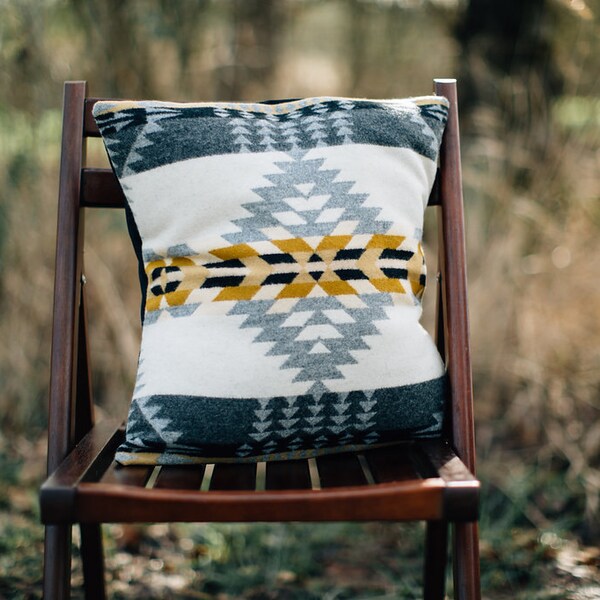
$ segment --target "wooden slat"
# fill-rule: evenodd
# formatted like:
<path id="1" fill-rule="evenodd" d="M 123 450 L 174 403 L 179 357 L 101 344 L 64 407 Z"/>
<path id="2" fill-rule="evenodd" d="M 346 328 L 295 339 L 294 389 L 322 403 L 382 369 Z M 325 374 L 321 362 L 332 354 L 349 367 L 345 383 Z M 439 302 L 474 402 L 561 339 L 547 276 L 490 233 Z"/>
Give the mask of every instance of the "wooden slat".
<path id="1" fill-rule="evenodd" d="M 61 153 L 57 234 L 56 241 L 56 263 L 54 287 L 54 306 L 52 336 L 50 389 L 48 423 L 49 429 L 47 471 L 50 476 L 73 448 L 75 427 L 72 421 L 74 414 L 73 400 L 75 395 L 75 373 L 77 354 L 79 307 L 83 241 L 83 216 L 79 208 L 80 186 L 80 170 L 82 166 L 82 117 L 86 87 L 85 82 L 69 82 L 64 85 L 63 133 Z"/>
<path id="2" fill-rule="evenodd" d="M 446 484 L 439 478 L 427 480 L 399 482 L 369 486 L 324 489 L 317 491 L 309 489 L 267 490 L 262 492 L 237 490 L 200 492 L 185 490 L 148 489 L 139 487 L 99 483 L 95 484 L 82 483 L 78 486 L 75 519 L 85 522 L 170 522 L 227 521 L 236 522 L 269 521 L 299 521 L 392 520 L 396 521 L 441 519 L 443 515 L 443 496 Z"/>
<path id="3" fill-rule="evenodd" d="M 420 479 L 410 458 L 410 443 L 396 445 L 369 450 L 364 453 L 376 483 L 382 483 Z"/>
<path id="4" fill-rule="evenodd" d="M 107 600 L 104 573 L 104 556 L 101 524 L 96 523 L 80 523 L 80 554 L 84 580 L 84 593 L 86 599 L 93 600 Z M 52 596 L 44 595 L 44 599 Z"/>
<path id="5" fill-rule="evenodd" d="M 110 483 L 138 487 L 144 487 L 150 476 L 153 470 L 152 466 L 139 465 L 123 466 L 113 463 L 105 473 L 101 480 L 102 483 Z"/>
<path id="6" fill-rule="evenodd" d="M 448 561 L 447 551 L 448 545 L 448 523 L 444 521 L 428 521 L 426 525 L 425 559 L 423 563 L 423 586 L 424 584 L 423 597 L 426 599 L 441 599 L 445 598 L 445 588 L 446 572 Z"/>
<path id="7" fill-rule="evenodd" d="M 367 481 L 356 454 L 345 453 L 343 454 L 335 454 L 322 456 L 317 458 L 317 463 L 321 485 L 323 488 L 330 487 L 361 485 L 366 485 Z"/>
<path id="8" fill-rule="evenodd" d="M 445 517 L 454 521 L 472 521 L 477 518 L 478 510 L 479 490 L 480 484 L 455 453 L 448 443 L 440 438 L 433 440 L 423 440 L 415 444 L 415 459 L 420 463 L 429 464 L 429 472 L 435 472 L 446 483 L 446 489 L 444 495 L 444 509 Z"/>
<path id="9" fill-rule="evenodd" d="M 442 207 L 440 223 L 441 237 L 441 268 L 444 304 L 444 312 L 447 370 L 452 403 L 452 440 L 459 456 L 471 472 L 475 474 L 475 446 L 473 412 L 473 393 L 470 354 L 466 261 L 461 165 L 456 80 L 435 80 L 435 93 L 444 96 L 450 100 L 448 119 L 440 151 L 440 192 Z"/>
<path id="10" fill-rule="evenodd" d="M 254 490 L 256 485 L 256 463 L 233 464 L 225 463 L 215 464 L 210 487 L 211 490 Z"/>
<path id="11" fill-rule="evenodd" d="M 95 103 L 99 100 L 106 100 L 101 98 L 87 98 L 85 102 L 84 123 L 84 135 L 87 137 L 100 137 L 99 131 L 95 121 L 92 115 L 92 109 Z"/>
<path id="12" fill-rule="evenodd" d="M 457 89 L 456 80 L 435 80 L 435 92 L 448 98 L 451 103 L 440 152 L 440 195 L 442 200 L 440 260 L 442 279 L 447 373 L 450 385 L 450 396 L 452 400 L 452 440 L 457 453 L 471 473 L 475 474 L 475 445 L 473 407 L 473 392 L 470 353 L 466 263 L 460 146 Z M 476 523 L 456 523 L 454 534 L 454 555 L 462 559 L 457 561 L 454 576 L 455 588 L 465 598 L 480 599 L 478 534 Z M 445 513 L 450 519 L 452 514 L 470 521 L 476 517 L 477 503 L 477 492 L 466 497 L 462 493 L 463 485 L 452 484 L 445 496 Z"/>
<path id="13" fill-rule="evenodd" d="M 105 471 L 112 460 L 115 450 L 122 442 L 124 435 L 124 430 L 119 427 L 120 422 L 112 420 L 106 420 L 98 424 L 88 432 L 72 451 L 43 484 L 40 493 L 41 518 L 43 523 L 62 523 L 71 522 L 74 518 L 75 498 L 78 484 L 83 481 L 97 481 Z"/>
<path id="14" fill-rule="evenodd" d="M 434 471 L 448 483 L 463 481 L 475 481 L 474 475 L 469 471 L 461 460 L 456 455 L 447 442 L 441 439 L 433 439 L 420 441 L 415 444 L 415 452 L 426 457 Z"/>
<path id="15" fill-rule="evenodd" d="M 80 303 L 78 325 L 79 330 L 78 337 L 77 375 L 75 409 L 74 440 L 77 444 L 91 429 L 95 422 L 95 413 L 92 392 L 91 371 L 89 358 L 90 354 L 89 349 L 89 341 L 87 321 L 87 303 L 85 289 L 85 285 L 80 285 Z"/>
<path id="16" fill-rule="evenodd" d="M 81 205 L 87 207 L 116 208 L 123 208 L 125 205 L 125 197 L 116 176 L 112 170 L 107 168 L 83 168 L 81 178 Z M 430 206 L 436 206 L 440 204 L 439 197 L 439 185 L 437 177 L 428 204 Z"/>
<path id="17" fill-rule="evenodd" d="M 267 463 L 266 474 L 266 490 L 280 490 L 311 489 L 311 481 L 308 463 L 306 460 L 293 460 L 291 461 L 275 461 Z"/>
<path id="18" fill-rule="evenodd" d="M 122 208 L 125 206 L 125 197 L 118 181 L 113 171 L 107 168 L 86 168 L 82 170 L 81 179 L 81 205 L 87 207 Z"/>
<path id="19" fill-rule="evenodd" d="M 154 485 L 155 489 L 176 489 L 199 490 L 201 485 L 205 470 L 204 465 L 192 465 L 178 466 L 171 465 L 162 467 Z"/>

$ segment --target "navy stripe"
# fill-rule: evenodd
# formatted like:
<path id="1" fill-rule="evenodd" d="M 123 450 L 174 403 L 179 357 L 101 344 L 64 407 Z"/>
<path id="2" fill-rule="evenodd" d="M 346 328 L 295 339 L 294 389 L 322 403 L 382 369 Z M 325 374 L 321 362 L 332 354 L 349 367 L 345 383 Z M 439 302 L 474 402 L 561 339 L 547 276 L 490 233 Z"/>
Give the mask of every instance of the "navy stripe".
<path id="1" fill-rule="evenodd" d="M 268 276 L 262 283 L 262 285 L 284 284 L 288 284 L 293 282 L 297 275 L 297 273 L 275 273 Z"/>
<path id="2" fill-rule="evenodd" d="M 358 269 L 338 269 L 333 272 L 343 280 L 361 280 L 368 279 L 368 276 L 362 271 Z"/>
<path id="3" fill-rule="evenodd" d="M 203 266 L 207 268 L 245 268 L 245 265 L 238 259 L 230 259 L 223 261 L 204 264 Z"/>
<path id="4" fill-rule="evenodd" d="M 387 248 L 382 253 L 380 257 L 382 259 L 388 259 L 409 260 L 413 257 L 414 253 L 413 251 L 401 249 L 400 250 Z"/>
<path id="5" fill-rule="evenodd" d="M 292 263 L 296 263 L 296 261 L 292 255 L 285 253 L 277 254 L 271 254 L 261 255 L 260 258 L 269 264 Z"/>
<path id="6" fill-rule="evenodd" d="M 408 273 L 407 269 L 389 268 L 381 268 L 382 271 L 387 277 L 395 279 L 408 279 Z"/>
<path id="7" fill-rule="evenodd" d="M 357 260 L 362 256 L 365 251 L 364 249 L 343 249 L 338 251 L 334 259 L 335 260 Z"/>
<path id="8" fill-rule="evenodd" d="M 215 277 L 207 278 L 200 287 L 203 288 L 226 287 L 235 287 L 240 285 L 244 279 L 244 276 L 227 276 L 223 277 Z"/>

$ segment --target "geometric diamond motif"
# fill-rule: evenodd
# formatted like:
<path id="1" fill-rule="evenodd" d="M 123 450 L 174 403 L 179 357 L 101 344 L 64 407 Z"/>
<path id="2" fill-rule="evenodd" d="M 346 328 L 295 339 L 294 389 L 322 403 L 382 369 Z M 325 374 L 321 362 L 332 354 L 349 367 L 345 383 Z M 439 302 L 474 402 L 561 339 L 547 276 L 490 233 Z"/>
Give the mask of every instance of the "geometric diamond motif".
<path id="1" fill-rule="evenodd" d="M 288 160 L 275 163 L 279 172 L 264 176 L 272 185 L 252 190 L 261 200 L 243 204 L 249 216 L 234 220 L 239 231 L 224 236 L 230 245 L 211 250 L 205 255 L 177 256 L 150 261 L 145 265 L 148 278 L 147 316 L 163 309 L 192 309 L 203 303 L 231 302 L 228 314 L 246 317 L 239 327 L 259 331 L 252 341 L 268 345 L 267 356 L 285 356 L 279 368 L 295 370 L 293 382 L 307 382 L 306 393 L 317 405 L 323 394 L 331 393 L 331 382 L 345 378 L 340 366 L 357 364 L 354 352 L 369 349 L 368 337 L 381 335 L 375 322 L 389 319 L 384 307 L 399 303 L 412 304 L 420 299 L 425 285 L 425 263 L 419 240 L 395 233 L 390 222 L 379 218 L 380 209 L 367 206 L 368 194 L 352 192 L 354 182 L 341 180 L 339 170 L 325 168 L 323 159 L 308 159 L 305 151 L 288 152 Z M 363 421 L 354 416 L 351 424 L 345 411 L 322 420 L 323 442 L 350 426 L 369 430 L 369 412 L 361 410 Z M 289 429 L 288 441 L 298 423 L 284 414 L 277 420 L 280 438 Z M 273 439 L 266 435 L 266 421 L 259 419 L 254 436 L 270 443 Z M 172 316 L 191 314 L 169 310 Z"/>
<path id="2" fill-rule="evenodd" d="M 424 261 L 419 242 L 400 236 L 376 234 L 368 237 L 362 236 L 358 240 L 364 247 L 352 249 L 353 235 L 333 235 L 307 240 L 301 238 L 271 241 L 269 254 L 262 254 L 250 242 L 214 250 L 209 252 L 220 261 L 199 263 L 199 256 L 159 260 L 148 263 L 146 269 L 148 280 L 147 311 L 159 310 L 166 302 L 168 306 L 180 306 L 186 303 L 192 289 L 214 290 L 211 302 L 252 300 L 260 291 L 260 299 L 275 299 L 368 294 L 377 293 L 406 294 L 402 280 L 409 283 L 411 291 L 418 299 L 422 294 L 425 282 Z M 264 251 L 266 243 L 261 241 L 260 246 Z"/>

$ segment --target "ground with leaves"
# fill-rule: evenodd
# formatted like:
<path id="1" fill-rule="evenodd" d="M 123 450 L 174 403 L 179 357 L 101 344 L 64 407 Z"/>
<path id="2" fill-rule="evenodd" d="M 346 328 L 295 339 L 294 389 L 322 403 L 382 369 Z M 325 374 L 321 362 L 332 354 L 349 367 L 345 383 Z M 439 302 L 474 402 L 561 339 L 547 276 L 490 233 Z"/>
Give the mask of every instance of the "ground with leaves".
<path id="1" fill-rule="evenodd" d="M 298 524 L 240 525 L 186 524 L 133 526 L 105 525 L 108 588 L 111 598 L 176 598 L 274 600 L 413 599 L 420 598 L 422 527 L 418 525 L 375 523 L 373 524 Z M 532 522 L 549 512 L 549 506 L 533 507 L 525 482 L 517 478 L 514 483 L 524 494 L 486 482 L 483 495 L 482 534 L 482 582 L 485 599 L 587 600 L 600 597 L 600 550 L 586 546 L 564 529 L 576 516 L 564 513 L 561 518 L 537 527 Z M 43 477 L 45 446 L 43 438 L 34 444 L 21 438 L 10 442 L 0 440 L 0 599 L 41 598 L 41 563 L 43 534 L 37 504 L 37 487 Z M 81 565 L 76 557 L 73 567 L 74 598 L 83 598 Z M 559 494 L 558 482 L 550 483 L 544 496 L 549 504 L 565 509 L 555 497 Z M 75 529 L 74 544 L 77 555 L 78 535 Z"/>

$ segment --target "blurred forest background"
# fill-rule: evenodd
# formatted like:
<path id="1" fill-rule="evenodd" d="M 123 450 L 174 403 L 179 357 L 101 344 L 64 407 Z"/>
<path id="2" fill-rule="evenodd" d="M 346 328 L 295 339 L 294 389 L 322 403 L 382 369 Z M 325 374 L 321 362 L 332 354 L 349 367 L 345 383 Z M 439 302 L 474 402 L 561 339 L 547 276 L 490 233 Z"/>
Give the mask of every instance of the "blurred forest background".
<path id="1" fill-rule="evenodd" d="M 598 598 L 600 515 L 600 57 L 600 0 L 0 0 L 0 464 L 0 598 L 39 598 L 41 528 L 37 523 L 36 487 L 43 478 L 51 325 L 57 185 L 63 80 L 86 79 L 94 95 L 175 100 L 242 100 L 326 95 L 396 97 L 431 93 L 433 76 L 459 79 L 479 464 L 483 481 L 482 552 L 485 598 Z M 320 533 L 292 526 L 249 527 L 155 528 L 163 546 L 151 546 L 147 530 L 113 527 L 109 563 L 113 597 L 151 597 L 144 585 L 153 585 L 159 597 L 230 598 L 418 598 L 414 570 L 402 581 L 397 574 L 413 562 L 416 548 L 393 540 L 391 526 L 320 526 Z M 100 412 L 124 416 L 135 370 L 139 332 L 136 264 L 126 236 L 123 215 L 94 213 L 87 218 L 92 240 L 85 249 L 93 325 L 94 393 Z M 89 156 L 102 163 L 102 146 L 90 144 Z M 183 567 L 184 580 L 168 573 L 172 566 Z M 250 540 L 263 546 L 252 557 Z"/>

